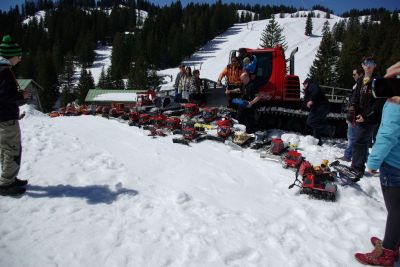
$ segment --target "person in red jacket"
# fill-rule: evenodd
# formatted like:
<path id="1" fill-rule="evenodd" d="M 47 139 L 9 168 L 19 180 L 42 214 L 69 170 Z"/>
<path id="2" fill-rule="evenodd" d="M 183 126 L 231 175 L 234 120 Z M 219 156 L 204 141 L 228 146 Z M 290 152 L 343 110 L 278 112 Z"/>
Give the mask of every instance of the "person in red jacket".
<path id="1" fill-rule="evenodd" d="M 0 181 L 0 195 L 7 196 L 17 196 L 23 194 L 27 190 L 23 187 L 27 184 L 27 181 L 18 179 L 17 177 L 20 167 L 22 146 L 21 145 L 21 134 L 19 124 L 19 109 L 18 102 L 29 97 L 29 92 L 20 92 L 18 83 L 11 68 L 16 65 L 21 61 L 22 55 L 22 50 L 20 46 L 12 41 L 11 37 L 8 35 L 3 37 L 0 47 L 0 160 L 1 164 Z"/>

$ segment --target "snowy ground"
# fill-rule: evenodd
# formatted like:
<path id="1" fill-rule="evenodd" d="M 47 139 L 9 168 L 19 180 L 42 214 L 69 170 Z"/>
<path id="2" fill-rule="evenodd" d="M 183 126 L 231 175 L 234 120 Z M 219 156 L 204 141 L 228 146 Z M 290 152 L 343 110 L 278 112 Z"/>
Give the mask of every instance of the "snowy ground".
<path id="1" fill-rule="evenodd" d="M 383 236 L 386 213 L 377 178 L 363 178 L 357 186 L 339 188 L 338 198 L 335 203 L 311 199 L 287 187 L 294 181 L 294 172 L 280 168 L 280 164 L 260 159 L 258 153 L 249 149 L 236 151 L 226 145 L 207 141 L 189 147 L 172 143 L 171 137 L 152 139 L 143 130 L 112 120 L 91 116 L 51 118 L 24 107 L 28 114 L 21 122 L 23 141 L 23 162 L 19 177 L 31 180 L 27 193 L 20 199 L 0 197 L 0 266 L 234 266 L 360 266 L 353 258 L 353 252 L 370 250 L 369 236 Z M 342 149 L 335 146 L 312 146 L 304 147 L 303 154 L 314 163 L 319 163 L 321 159 L 331 160 L 342 153 Z M 301 137 L 300 147 L 308 143 L 307 138 Z"/>

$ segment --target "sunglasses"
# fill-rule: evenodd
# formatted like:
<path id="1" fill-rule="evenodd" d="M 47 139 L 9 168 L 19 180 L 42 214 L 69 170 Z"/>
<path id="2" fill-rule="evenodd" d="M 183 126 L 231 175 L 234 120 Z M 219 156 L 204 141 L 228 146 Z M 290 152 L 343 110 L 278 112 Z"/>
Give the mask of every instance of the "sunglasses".
<path id="1" fill-rule="evenodd" d="M 363 65 L 367 67 L 375 67 L 376 64 L 375 63 L 373 60 L 366 60 L 362 62 L 362 66 Z"/>

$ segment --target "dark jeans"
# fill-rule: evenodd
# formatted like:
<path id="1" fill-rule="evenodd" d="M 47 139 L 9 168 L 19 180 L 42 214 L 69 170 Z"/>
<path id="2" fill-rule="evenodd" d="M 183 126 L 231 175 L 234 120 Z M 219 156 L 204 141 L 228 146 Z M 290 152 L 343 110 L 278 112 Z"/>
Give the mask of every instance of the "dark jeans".
<path id="1" fill-rule="evenodd" d="M 251 133 L 255 131 L 255 106 L 254 108 L 253 106 L 249 108 L 245 107 L 239 109 L 238 112 L 238 119 L 239 123 L 244 124 L 246 127 L 246 131 L 247 133 Z"/>
<path id="2" fill-rule="evenodd" d="M 384 240 L 383 241 L 383 247 L 387 249 L 394 250 L 400 245 L 400 169 L 392 166 L 384 162 L 380 168 L 380 175 L 382 191 L 385 203 L 388 213 L 386 224 Z"/>
<path id="3" fill-rule="evenodd" d="M 367 160 L 368 154 L 368 150 L 372 137 L 373 131 L 377 125 L 370 125 L 361 123 L 363 124 L 357 124 L 357 128 L 353 145 L 352 166 L 350 166 L 358 171 L 363 175 L 365 170 L 365 164 Z"/>
<path id="4" fill-rule="evenodd" d="M 314 137 L 319 140 L 320 144 L 321 142 L 321 137 L 326 134 L 327 134 L 328 130 L 326 123 L 326 116 L 328 115 L 329 111 L 329 105 L 321 105 L 317 107 L 313 107 L 310 111 L 307 120 L 307 125 L 312 128 L 313 132 L 313 137 Z"/>

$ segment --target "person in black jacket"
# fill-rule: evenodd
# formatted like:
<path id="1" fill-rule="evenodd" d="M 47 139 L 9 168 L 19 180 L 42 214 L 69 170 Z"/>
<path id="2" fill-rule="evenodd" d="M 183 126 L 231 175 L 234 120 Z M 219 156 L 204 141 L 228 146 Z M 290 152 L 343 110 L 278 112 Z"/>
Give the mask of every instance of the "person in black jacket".
<path id="1" fill-rule="evenodd" d="M 246 71 L 240 75 L 240 79 L 242 83 L 242 87 L 231 90 L 232 93 L 239 94 L 243 104 L 239 106 L 238 115 L 238 121 L 246 126 L 246 132 L 251 133 L 255 131 L 256 127 L 255 117 L 255 113 L 256 105 L 261 99 L 258 94 L 258 89 L 254 82 L 248 73 Z"/>
<path id="2" fill-rule="evenodd" d="M 321 137 L 324 135 L 328 135 L 329 128 L 327 126 L 325 122 L 327 116 L 330 110 L 329 106 L 329 102 L 326 97 L 324 91 L 316 84 L 312 83 L 311 79 L 306 78 L 303 83 L 305 95 L 304 96 L 304 102 L 310 111 L 307 120 L 307 124 L 313 131 L 313 137 L 319 140 L 318 144 L 322 145 Z"/>
<path id="3" fill-rule="evenodd" d="M 22 51 L 19 45 L 14 43 L 10 36 L 6 35 L 2 40 L 0 47 L 0 159 L 1 165 L 0 188 L 0 195 L 7 196 L 15 196 L 23 194 L 25 190 L 24 186 L 27 184 L 27 180 L 21 180 L 17 178 L 18 173 L 20 168 L 21 154 L 22 149 L 21 144 L 21 134 L 18 120 L 20 116 L 19 111 L 18 102 L 29 97 L 29 92 L 19 92 L 19 85 L 11 68 L 21 61 Z"/>
<path id="4" fill-rule="evenodd" d="M 371 142 L 374 129 L 379 126 L 381 120 L 382 110 L 386 99 L 377 99 L 372 96 L 372 83 L 374 71 L 376 67 L 375 60 L 371 57 L 364 57 L 361 65 L 364 70 L 364 77 L 362 82 L 356 89 L 351 100 L 351 105 L 356 115 L 356 133 L 353 146 L 352 169 L 357 172 L 358 180 L 364 175 L 365 169 L 365 165 L 368 155 L 368 149 Z"/>

